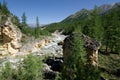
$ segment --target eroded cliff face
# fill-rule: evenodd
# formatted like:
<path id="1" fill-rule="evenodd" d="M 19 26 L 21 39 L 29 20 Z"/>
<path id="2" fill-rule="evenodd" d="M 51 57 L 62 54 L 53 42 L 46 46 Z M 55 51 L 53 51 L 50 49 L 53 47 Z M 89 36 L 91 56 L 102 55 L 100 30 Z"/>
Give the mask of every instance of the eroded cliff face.
<path id="1" fill-rule="evenodd" d="M 86 64 L 91 64 L 89 65 L 97 66 L 98 64 L 98 49 L 99 49 L 101 44 L 97 41 L 93 39 L 92 39 L 89 37 L 83 34 L 75 33 L 74 33 L 69 36 L 64 40 L 63 51 L 63 56 L 64 58 L 68 58 L 74 54 L 74 51 L 73 53 L 71 49 L 70 51 L 70 48 L 71 42 L 73 38 L 72 39 L 73 36 L 80 37 L 84 40 L 84 45 L 86 52 L 86 56 L 87 60 Z M 75 36 L 78 35 L 80 36 Z"/>
<path id="2" fill-rule="evenodd" d="M 83 34 L 82 33 L 82 37 L 85 43 L 84 44 L 85 50 L 86 48 L 87 58 L 87 64 L 93 65 L 94 66 L 98 66 L 98 51 L 101 45 L 101 43 L 97 41 L 96 40 L 89 37 Z"/>
<path id="3" fill-rule="evenodd" d="M 9 17 L 8 19 L 5 23 L 4 25 L 0 25 L 0 40 L 1 46 L 0 44 L 1 48 L 2 48 L 6 50 L 5 53 L 8 54 L 14 54 L 18 52 L 21 46 L 21 42 L 20 44 L 22 36 L 22 35 L 21 31 L 16 27 L 18 26 L 15 26 L 11 21 Z M 0 53 L 1 56 L 5 54 Z"/>

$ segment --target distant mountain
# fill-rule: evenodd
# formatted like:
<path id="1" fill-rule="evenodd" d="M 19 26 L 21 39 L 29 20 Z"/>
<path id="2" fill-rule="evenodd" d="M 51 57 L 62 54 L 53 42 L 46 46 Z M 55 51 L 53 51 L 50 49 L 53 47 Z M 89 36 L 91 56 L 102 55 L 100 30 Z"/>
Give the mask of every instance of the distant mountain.
<path id="1" fill-rule="evenodd" d="M 100 11 L 100 14 L 106 13 L 108 11 L 114 8 L 119 7 L 120 7 L 120 2 L 116 2 L 118 3 L 114 3 L 110 5 L 111 4 L 107 4 L 101 5 L 99 8 L 98 6 L 98 10 Z"/>
<path id="2" fill-rule="evenodd" d="M 106 4 L 103 5 L 99 7 L 98 6 L 98 10 L 100 11 L 100 14 L 104 13 L 112 8 L 112 5 Z"/>
<path id="3" fill-rule="evenodd" d="M 54 32 L 56 30 L 61 30 L 65 31 L 65 30 L 69 32 L 67 33 L 71 33 L 74 29 L 74 27 L 79 26 L 84 26 L 86 22 L 90 23 L 87 21 L 91 20 L 93 14 L 93 10 L 95 9 L 90 10 L 86 9 L 81 9 L 80 11 L 76 12 L 76 13 L 69 16 L 60 22 L 58 23 L 53 23 L 45 26 L 46 28 L 44 29 L 46 29 L 50 32 Z M 110 4 L 105 4 L 98 7 L 96 7 L 99 13 L 99 14 L 101 17 L 112 12 L 114 13 L 115 12 L 116 13 L 117 12 L 116 9 L 120 9 L 120 2 L 116 2 L 118 3 Z"/>
<path id="4" fill-rule="evenodd" d="M 69 16 L 65 19 L 61 22 L 70 22 L 78 20 L 81 20 L 86 18 L 89 17 L 90 13 L 90 11 L 86 9 L 83 9 L 79 11 L 74 14 L 73 14 Z"/>
<path id="5" fill-rule="evenodd" d="M 28 26 L 31 27 L 36 27 L 36 24 L 34 23 L 29 23 Z"/>
<path id="6" fill-rule="evenodd" d="M 71 15 L 66 18 L 62 21 L 60 22 L 64 23 L 71 22 L 78 20 L 81 21 L 79 20 L 88 19 L 89 19 L 90 13 L 94 10 L 91 10 L 83 9 L 79 11 L 74 14 Z M 109 5 L 111 4 L 106 4 L 102 5 L 99 7 L 97 7 L 99 11 L 99 14 L 103 14 L 108 12 L 110 10 L 117 7 L 120 7 L 120 2 L 118 2 L 113 4 Z"/>

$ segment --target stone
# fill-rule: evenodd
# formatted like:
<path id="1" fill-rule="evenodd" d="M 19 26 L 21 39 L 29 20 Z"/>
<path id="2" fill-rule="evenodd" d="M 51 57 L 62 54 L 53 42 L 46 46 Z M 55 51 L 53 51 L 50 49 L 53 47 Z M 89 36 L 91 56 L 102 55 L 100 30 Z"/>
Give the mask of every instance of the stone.
<path id="1" fill-rule="evenodd" d="M 62 68 L 63 62 L 62 60 L 57 60 L 52 63 L 51 68 L 53 71 L 56 71 L 60 72 Z"/>
<path id="2" fill-rule="evenodd" d="M 63 41 L 61 41 L 57 43 L 59 44 L 57 45 L 63 45 L 64 44 Z"/>
<path id="3" fill-rule="evenodd" d="M 57 75 L 58 73 L 59 75 L 59 71 L 60 73 L 62 68 L 63 62 L 63 58 L 61 57 L 48 57 L 44 62 L 43 60 L 44 63 L 43 68 L 44 66 L 43 70 L 43 74 L 44 72 L 45 79 L 54 80 Z"/>
<path id="4" fill-rule="evenodd" d="M 2 44 L 3 47 L 8 50 L 8 54 L 14 54 L 18 52 L 22 45 L 21 44 L 22 33 L 21 32 L 19 29 L 20 28 L 16 28 L 18 27 L 16 26 L 11 22 L 11 18 L 8 18 L 8 19 L 5 23 L 4 25 L 0 25 L 0 40 Z"/>
<path id="5" fill-rule="evenodd" d="M 85 63 L 95 66 L 99 65 L 98 64 L 98 49 L 99 49 L 101 44 L 97 41 L 96 40 L 89 37 L 83 34 L 79 33 L 73 33 L 71 34 L 67 37 L 65 38 L 63 46 L 63 57 L 65 58 L 69 58 L 74 52 L 73 53 L 70 49 L 69 51 L 69 46 L 72 44 L 70 44 L 73 38 L 73 36 L 77 37 L 81 37 L 83 39 L 84 43 L 83 47 L 84 45 L 86 52 L 87 56 L 86 54 L 87 58 L 87 62 Z"/>
<path id="6" fill-rule="evenodd" d="M 61 58 L 58 57 L 54 57 L 56 58 L 46 58 L 48 59 L 44 62 L 48 65 L 52 67 L 50 68 L 52 71 L 56 71 L 60 72 L 62 68 L 63 62 L 63 58 L 59 57 Z"/>

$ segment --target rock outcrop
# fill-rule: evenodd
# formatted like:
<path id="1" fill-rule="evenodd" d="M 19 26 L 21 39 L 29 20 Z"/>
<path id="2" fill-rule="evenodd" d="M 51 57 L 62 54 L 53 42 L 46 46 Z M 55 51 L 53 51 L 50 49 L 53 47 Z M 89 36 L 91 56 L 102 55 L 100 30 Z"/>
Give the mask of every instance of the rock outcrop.
<path id="1" fill-rule="evenodd" d="M 86 50 L 87 54 L 87 62 L 88 64 L 92 64 L 93 66 L 97 66 L 98 64 L 98 51 L 101 45 L 102 44 L 97 41 L 85 35 L 82 35 L 82 37 L 85 43 L 84 46 Z"/>
<path id="2" fill-rule="evenodd" d="M 7 53 L 10 54 L 14 54 L 18 52 L 21 46 L 20 41 L 21 43 L 22 34 L 20 30 L 18 30 L 20 29 L 16 27 L 18 26 L 15 26 L 11 21 L 9 17 L 8 19 L 5 23 L 4 25 L 0 25 L 0 41 L 2 45 L 1 46 L 6 49 L 7 49 Z"/>
<path id="3" fill-rule="evenodd" d="M 60 73 L 62 68 L 63 62 L 63 58 L 61 57 L 53 57 L 55 58 L 51 57 L 49 57 L 43 62 L 45 62 L 43 72 L 44 72 L 45 80 L 47 79 L 48 80 L 54 80 L 55 78 L 59 73 L 59 71 Z"/>
<path id="4" fill-rule="evenodd" d="M 71 45 L 71 42 L 73 38 L 73 36 L 76 37 L 82 37 L 82 38 L 84 41 L 84 46 L 86 50 L 87 62 L 85 63 L 95 66 L 99 65 L 98 64 L 98 50 L 100 47 L 100 43 L 93 39 L 83 34 L 78 33 L 74 33 L 70 35 L 64 40 L 63 51 L 63 57 L 66 58 L 71 57 L 69 56 L 75 53 L 71 51 L 69 46 Z"/>

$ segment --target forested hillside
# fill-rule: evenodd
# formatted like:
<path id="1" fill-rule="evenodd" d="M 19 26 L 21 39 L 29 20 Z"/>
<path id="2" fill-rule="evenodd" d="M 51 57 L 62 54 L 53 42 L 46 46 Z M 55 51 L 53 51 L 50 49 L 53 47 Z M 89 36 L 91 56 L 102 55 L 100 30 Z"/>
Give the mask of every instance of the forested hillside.
<path id="1" fill-rule="evenodd" d="M 103 5 L 99 7 L 95 6 L 96 7 L 92 10 L 83 9 L 80 11 L 68 17 L 62 21 L 58 23 L 55 23 L 45 26 L 47 31 L 54 32 L 56 30 L 64 31 L 63 32 L 63 34 L 67 34 L 66 35 L 71 33 L 75 31 L 73 30 L 80 30 L 85 34 L 95 39 L 96 39 L 101 42 L 104 46 L 101 48 L 103 48 L 105 52 L 109 52 L 118 53 L 120 49 L 119 47 L 120 45 L 119 43 L 120 39 L 120 33 L 119 35 L 120 29 L 120 4 L 119 2 L 112 5 Z"/>

